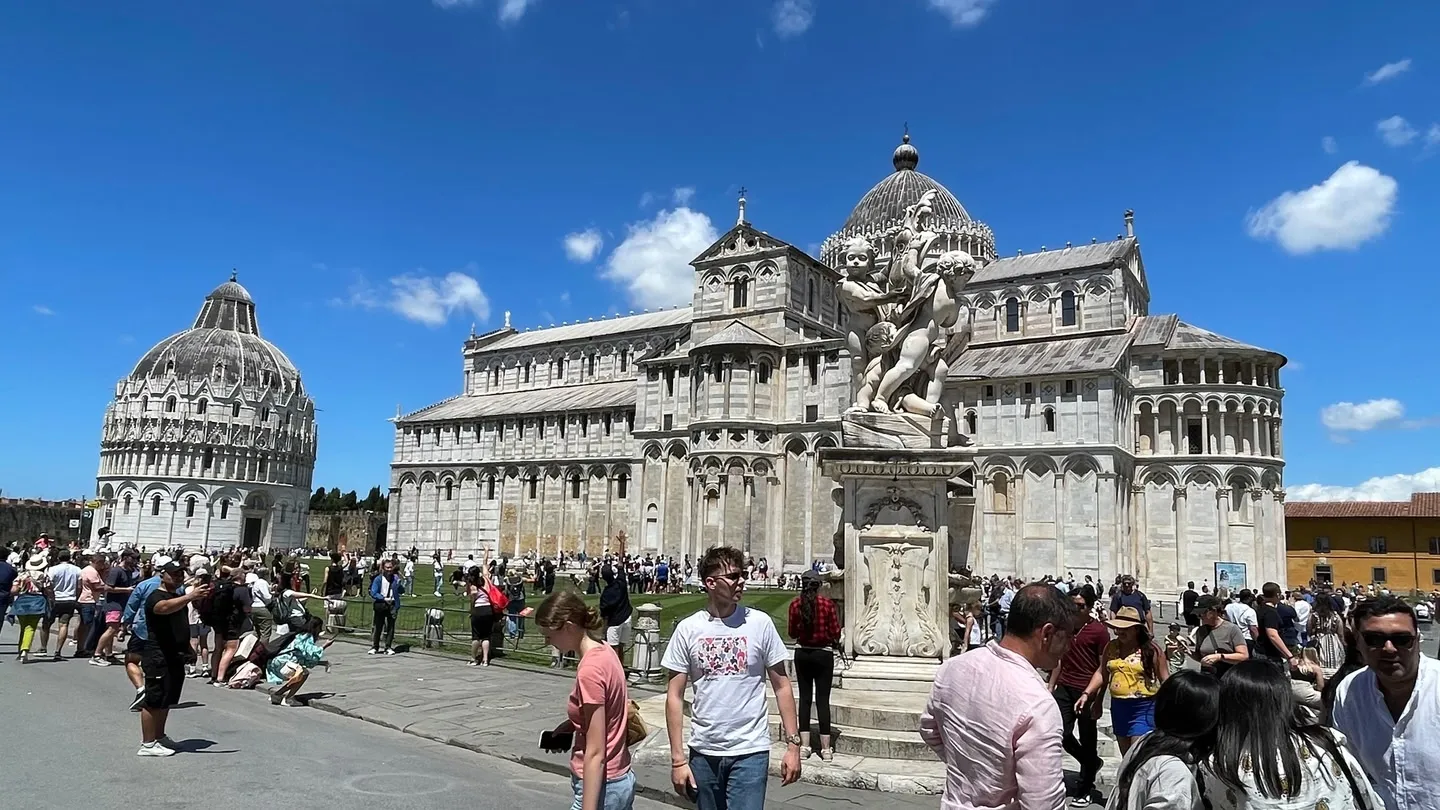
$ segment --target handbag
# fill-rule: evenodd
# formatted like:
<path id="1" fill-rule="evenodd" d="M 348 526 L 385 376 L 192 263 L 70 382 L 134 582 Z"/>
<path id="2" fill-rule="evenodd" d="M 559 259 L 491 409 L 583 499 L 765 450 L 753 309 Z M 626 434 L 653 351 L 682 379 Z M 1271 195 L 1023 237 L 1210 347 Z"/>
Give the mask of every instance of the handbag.
<path id="1" fill-rule="evenodd" d="M 645 740 L 650 733 L 647 725 L 639 713 L 638 704 L 632 699 L 628 704 L 626 722 L 625 741 L 626 747 L 631 747 Z"/>
<path id="2" fill-rule="evenodd" d="M 509 598 L 503 590 L 498 587 L 492 582 L 487 582 L 486 587 L 487 596 L 494 611 L 504 611 L 507 607 L 509 603 Z"/>

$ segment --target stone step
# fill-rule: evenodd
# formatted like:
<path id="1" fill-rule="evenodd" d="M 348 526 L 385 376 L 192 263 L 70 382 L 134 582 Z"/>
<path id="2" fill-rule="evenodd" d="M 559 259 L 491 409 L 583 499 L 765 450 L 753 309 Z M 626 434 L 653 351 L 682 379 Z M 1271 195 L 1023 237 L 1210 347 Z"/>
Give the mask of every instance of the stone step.
<path id="1" fill-rule="evenodd" d="M 846 674 L 837 677 L 841 689 L 857 691 L 898 692 L 928 695 L 933 685 L 933 680 L 879 678 L 863 677 Z"/>

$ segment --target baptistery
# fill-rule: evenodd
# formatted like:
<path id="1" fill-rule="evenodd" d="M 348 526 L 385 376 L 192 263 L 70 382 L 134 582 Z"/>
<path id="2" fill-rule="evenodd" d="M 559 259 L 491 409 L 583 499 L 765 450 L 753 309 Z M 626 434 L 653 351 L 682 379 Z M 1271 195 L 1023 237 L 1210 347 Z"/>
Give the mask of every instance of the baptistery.
<path id="1" fill-rule="evenodd" d="M 161 341 L 143 355 L 128 376 L 118 382 L 104 417 L 97 488 L 100 513 L 95 516 L 93 544 L 125 543 L 152 549 L 178 546 L 211 550 L 239 546 L 263 549 L 287 549 L 303 545 L 317 441 L 314 406 L 293 363 L 278 347 L 261 337 L 254 299 L 233 275 L 207 295 L 192 326 Z M 106 526 L 115 536 L 100 536 Z"/>

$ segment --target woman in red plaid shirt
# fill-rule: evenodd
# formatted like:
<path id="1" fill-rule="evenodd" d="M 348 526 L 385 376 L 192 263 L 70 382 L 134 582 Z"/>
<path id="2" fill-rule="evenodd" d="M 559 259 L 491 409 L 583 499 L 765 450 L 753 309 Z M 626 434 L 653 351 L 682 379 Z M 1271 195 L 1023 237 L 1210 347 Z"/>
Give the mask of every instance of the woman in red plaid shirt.
<path id="1" fill-rule="evenodd" d="M 819 726 L 820 740 L 819 753 L 822 761 L 833 761 L 830 697 L 834 672 L 834 649 L 839 644 L 841 632 L 839 616 L 834 601 L 819 594 L 821 579 L 816 573 L 807 571 L 802 578 L 802 592 L 789 606 L 788 633 L 797 643 L 794 659 L 795 676 L 799 683 L 799 732 L 805 743 L 801 751 L 802 760 L 812 753 L 810 719 L 812 694 Z"/>

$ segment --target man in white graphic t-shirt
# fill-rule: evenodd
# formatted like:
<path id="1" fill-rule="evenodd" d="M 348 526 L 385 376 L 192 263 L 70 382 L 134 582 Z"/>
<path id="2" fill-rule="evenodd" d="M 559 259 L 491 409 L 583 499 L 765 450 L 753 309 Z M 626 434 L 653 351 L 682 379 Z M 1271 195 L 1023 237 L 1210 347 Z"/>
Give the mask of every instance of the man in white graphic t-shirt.
<path id="1" fill-rule="evenodd" d="M 667 689 L 666 720 L 672 767 L 672 784 L 679 795 L 692 797 L 700 810 L 761 810 L 764 804 L 771 742 L 765 694 L 767 677 L 774 690 L 787 746 L 781 766 L 782 784 L 797 782 L 801 772 L 800 751 L 796 706 L 786 669 L 790 654 L 768 614 L 739 605 L 746 581 L 743 553 L 732 547 L 709 548 L 697 569 L 708 596 L 706 608 L 680 621 L 669 642 L 661 665 L 672 673 Z M 683 705 L 686 685 L 694 686 L 689 745 L 682 743 Z"/>

